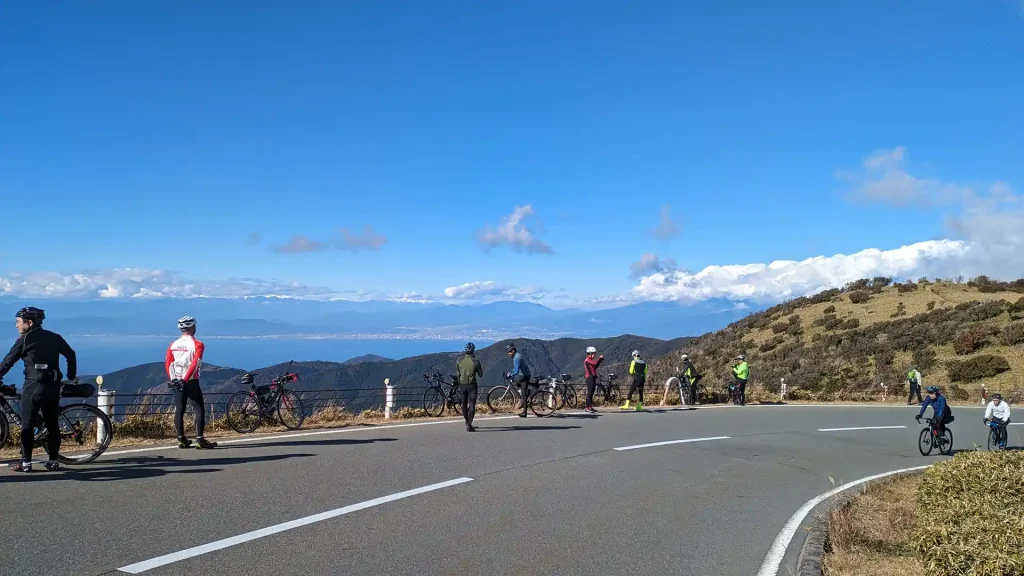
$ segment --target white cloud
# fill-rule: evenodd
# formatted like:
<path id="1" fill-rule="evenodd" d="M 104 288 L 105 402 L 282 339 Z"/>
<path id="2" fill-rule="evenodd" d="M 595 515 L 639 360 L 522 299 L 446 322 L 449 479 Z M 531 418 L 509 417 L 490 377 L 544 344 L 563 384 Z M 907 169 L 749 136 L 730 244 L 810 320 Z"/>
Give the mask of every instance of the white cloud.
<path id="1" fill-rule="evenodd" d="M 273 246 L 272 251 L 282 254 L 295 254 L 317 252 L 332 249 L 347 250 L 355 252 L 363 249 L 370 250 L 378 250 L 387 242 L 387 238 L 376 233 L 372 225 L 364 225 L 361 232 L 354 233 L 347 228 L 339 228 L 334 238 L 324 241 L 313 239 L 303 235 L 293 235 L 287 244 Z M 256 245 L 260 239 L 256 236 Z M 249 242 L 252 246 L 252 236 Z"/>
<path id="2" fill-rule="evenodd" d="M 296 235 L 291 238 L 287 244 L 275 246 L 272 251 L 283 254 L 292 254 L 316 252 L 325 249 L 327 245 L 319 241 L 313 240 L 301 235 Z"/>
<path id="3" fill-rule="evenodd" d="M 1008 280 L 1024 277 L 1024 200 L 1006 183 L 997 181 L 986 185 L 966 185 L 910 175 L 905 168 L 906 150 L 901 147 L 873 153 L 864 160 L 859 171 L 841 173 L 839 177 L 853 183 L 855 198 L 881 203 L 945 208 L 948 238 L 921 242 L 888 250 L 872 248 L 848 255 L 820 256 L 796 262 L 785 260 L 741 265 L 709 266 L 695 274 L 670 268 L 646 274 L 622 300 L 665 300 L 696 301 L 714 298 L 771 302 L 811 294 L 865 277 L 888 276 L 897 278 L 978 276 L 983 274 L 996 279 Z M 653 254 L 630 266 L 632 270 L 659 265 Z"/>
<path id="4" fill-rule="evenodd" d="M 488 226 L 477 232 L 477 239 L 485 249 L 506 245 L 517 252 L 538 253 L 552 254 L 551 246 L 535 237 L 534 233 L 526 226 L 525 221 L 535 214 L 531 204 L 524 206 L 516 206 L 511 215 L 503 218 L 500 225 L 496 227 Z"/>
<path id="5" fill-rule="evenodd" d="M 329 289 L 308 286 L 295 282 L 278 282 L 249 278 L 202 281 L 186 278 L 172 272 L 137 268 L 114 269 L 65 274 L 54 272 L 15 273 L 0 277 L 0 295 L 27 298 L 80 298 L 84 299 L 103 298 L 215 297 L 273 296 L 313 298 L 327 297 L 338 293 Z"/>
<path id="6" fill-rule="evenodd" d="M 655 253 L 646 253 L 641 256 L 639 260 L 630 264 L 631 277 L 635 278 L 639 278 L 652 273 L 659 272 L 666 272 L 675 268 L 676 264 L 674 259 L 670 258 L 661 259 Z"/>
<path id="7" fill-rule="evenodd" d="M 671 206 L 666 204 L 660 209 L 659 216 L 659 225 L 652 230 L 654 237 L 660 240 L 667 240 L 679 234 L 680 228 L 678 224 L 671 218 Z"/>
<path id="8" fill-rule="evenodd" d="M 361 233 L 355 234 L 351 232 L 346 228 L 339 229 L 340 238 L 338 244 L 341 249 L 356 251 L 361 249 L 376 250 L 380 249 L 387 241 L 386 237 L 376 233 L 372 225 L 364 225 Z"/>
<path id="9" fill-rule="evenodd" d="M 533 287 L 510 287 L 499 284 L 494 281 L 478 281 L 466 283 L 458 286 L 449 287 L 444 290 L 445 298 L 453 300 L 538 300 L 546 296 L 546 291 L 542 289 Z"/>
<path id="10" fill-rule="evenodd" d="M 885 276 L 900 278 L 940 275 L 949 271 L 949 264 L 960 260 L 971 250 L 965 242 L 950 240 L 939 240 L 918 243 L 891 250 L 868 249 L 849 255 L 838 254 L 830 257 L 819 256 L 800 261 L 776 261 L 766 264 L 709 266 L 694 274 L 681 270 L 655 273 L 644 277 L 630 292 L 629 300 L 672 300 L 684 302 L 693 302 L 715 298 L 761 302 L 772 302 L 811 294 L 866 277 Z"/>

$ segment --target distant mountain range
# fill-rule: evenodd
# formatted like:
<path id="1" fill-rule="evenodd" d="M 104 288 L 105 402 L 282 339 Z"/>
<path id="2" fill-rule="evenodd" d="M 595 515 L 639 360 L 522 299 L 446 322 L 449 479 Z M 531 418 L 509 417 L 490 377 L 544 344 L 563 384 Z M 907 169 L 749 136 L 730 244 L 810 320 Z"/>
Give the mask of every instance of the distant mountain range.
<path id="1" fill-rule="evenodd" d="M 399 390 L 399 404 L 418 406 L 425 383 L 423 375 L 438 371 L 447 376 L 455 372 L 455 364 L 463 353 L 430 354 L 395 360 L 377 357 L 364 357 L 343 363 L 327 362 L 295 362 L 290 369 L 300 375 L 300 381 L 291 387 L 298 390 L 314 391 L 306 397 L 316 399 L 318 390 L 344 390 L 338 397 L 351 411 L 380 406 L 383 397 L 384 379 L 388 378 Z M 564 338 L 555 340 L 516 339 L 518 349 L 524 354 L 534 376 L 570 374 L 578 381 L 583 378 L 583 363 L 586 347 L 595 346 L 606 358 L 601 373 L 627 373 L 631 350 L 638 349 L 647 359 L 655 358 L 680 349 L 689 339 L 660 340 L 627 334 L 613 338 L 595 339 Z M 104 375 L 103 388 L 128 395 L 140 392 L 165 393 L 167 379 L 162 362 L 154 362 L 125 369 Z M 505 353 L 506 339 L 476 351 L 485 373 L 479 384 L 485 389 L 503 383 L 502 374 L 511 369 L 511 360 Z M 231 392 L 243 389 L 240 378 L 244 370 L 203 364 L 202 369 L 202 386 L 205 394 Z M 268 384 L 273 377 L 283 374 L 290 368 L 287 362 L 254 370 L 257 384 Z"/>
<path id="2" fill-rule="evenodd" d="M 174 334 L 176 319 L 186 314 L 198 318 L 201 334 L 211 336 L 254 337 L 297 336 L 315 337 L 327 335 L 361 338 L 477 339 L 490 341 L 513 337 L 554 338 L 565 336 L 604 337 L 627 333 L 662 339 L 699 335 L 719 329 L 759 309 L 727 300 L 711 300 L 687 306 L 672 302 L 644 302 L 617 308 L 593 311 L 575 309 L 555 310 L 538 304 L 508 301 L 477 305 L 451 305 L 380 301 L 361 302 L 343 301 L 326 302 L 272 297 L 240 298 L 141 299 L 137 300 L 116 299 L 79 301 L 60 300 L 44 301 L 1 297 L 0 306 L 12 310 L 29 305 L 47 309 L 47 327 L 70 336 L 137 336 Z"/>

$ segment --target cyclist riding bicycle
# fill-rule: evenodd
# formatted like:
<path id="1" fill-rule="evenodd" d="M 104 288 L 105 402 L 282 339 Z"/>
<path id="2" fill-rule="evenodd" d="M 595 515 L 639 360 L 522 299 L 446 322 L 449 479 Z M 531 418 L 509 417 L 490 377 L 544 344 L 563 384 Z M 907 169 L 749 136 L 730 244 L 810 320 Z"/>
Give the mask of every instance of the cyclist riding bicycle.
<path id="1" fill-rule="evenodd" d="M 598 375 L 597 370 L 605 357 L 602 355 L 595 358 L 598 350 L 592 346 L 586 348 L 586 357 L 584 361 L 585 369 L 587 391 L 586 400 L 584 411 L 589 412 L 595 412 L 593 405 L 593 398 L 596 387 Z"/>
<path id="2" fill-rule="evenodd" d="M 1010 407 L 1002 398 L 1001 394 L 997 393 L 992 396 L 991 402 L 987 405 L 984 417 L 984 422 L 987 426 L 990 421 L 998 421 L 1000 426 L 1004 428 L 1010 424 Z M 1004 430 L 1000 444 L 1000 448 L 1006 448 L 1007 436 Z"/>
<path id="3" fill-rule="evenodd" d="M 61 380 L 59 369 L 59 356 L 65 356 L 68 380 L 77 384 L 77 357 L 74 351 L 60 335 L 41 328 L 45 317 L 44 310 L 27 306 L 16 313 L 16 328 L 21 335 L 0 364 L 0 386 L 3 376 L 10 371 L 18 360 L 23 360 L 25 381 L 21 399 L 21 461 L 8 465 L 12 471 L 31 472 L 31 459 L 35 437 L 36 413 L 41 412 L 47 433 L 46 448 L 48 459 L 45 463 L 46 470 L 54 471 L 59 469 L 58 458 L 61 438 L 58 419 L 60 406 Z"/>
<path id="4" fill-rule="evenodd" d="M 192 442 L 184 435 L 184 415 L 187 403 L 192 403 L 195 414 L 196 449 L 213 449 L 217 444 L 206 440 L 204 436 L 205 420 L 205 406 L 202 391 L 200 387 L 200 376 L 202 360 L 205 348 L 203 343 L 195 338 L 196 328 L 196 320 L 190 316 L 183 316 L 177 324 L 182 336 L 169 345 L 165 358 L 165 369 L 175 395 L 175 426 L 178 442 L 178 447 L 184 449 L 192 446 Z"/>
<path id="5" fill-rule="evenodd" d="M 940 434 L 944 432 L 946 424 L 953 423 L 954 417 L 945 397 L 940 393 L 938 386 L 929 386 L 927 389 L 927 396 L 922 404 L 919 414 L 914 417 L 919 422 L 928 406 L 931 405 L 933 409 L 933 423 L 937 423 Z"/>

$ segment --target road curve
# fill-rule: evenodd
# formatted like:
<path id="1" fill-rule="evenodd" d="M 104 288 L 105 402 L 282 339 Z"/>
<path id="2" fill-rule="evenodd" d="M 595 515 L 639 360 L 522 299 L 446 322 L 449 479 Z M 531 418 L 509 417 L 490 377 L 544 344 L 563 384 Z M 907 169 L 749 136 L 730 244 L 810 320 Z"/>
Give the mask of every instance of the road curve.
<path id="1" fill-rule="evenodd" d="M 914 408 L 853 406 L 749 406 L 573 414 L 551 417 L 479 419 L 477 433 L 464 432 L 460 421 L 419 426 L 370 427 L 230 444 L 213 451 L 154 450 L 112 455 L 63 473 L 1 474 L 0 537 L 5 575 L 186 574 L 194 576 L 257 572 L 279 575 L 333 574 L 488 575 L 551 574 L 754 575 L 786 522 L 805 502 L 843 483 L 892 470 L 929 464 L 942 458 L 919 456 Z M 957 406 L 954 443 L 961 450 L 986 441 L 980 409 Z M 793 562 L 803 534 L 798 530 L 783 565 Z"/>

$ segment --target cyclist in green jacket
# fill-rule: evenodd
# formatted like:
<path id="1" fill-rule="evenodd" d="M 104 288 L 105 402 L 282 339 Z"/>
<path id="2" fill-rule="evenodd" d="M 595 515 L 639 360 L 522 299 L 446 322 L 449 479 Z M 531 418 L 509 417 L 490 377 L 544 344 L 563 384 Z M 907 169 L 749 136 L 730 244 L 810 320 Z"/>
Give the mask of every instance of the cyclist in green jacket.
<path id="1" fill-rule="evenodd" d="M 732 369 L 733 374 L 739 388 L 739 405 L 745 406 L 745 390 L 749 374 L 749 366 L 745 359 L 745 355 L 741 354 L 735 358 L 739 361 Z"/>
<path id="2" fill-rule="evenodd" d="M 476 430 L 473 424 L 476 408 L 478 392 L 478 385 L 477 378 L 484 376 L 480 361 L 475 356 L 475 346 L 472 342 L 465 345 L 465 354 L 457 363 L 457 374 L 461 397 L 461 406 L 466 425 L 466 430 L 471 432 Z"/>
<path id="3" fill-rule="evenodd" d="M 630 401 L 632 400 L 634 392 L 639 391 L 639 397 L 635 407 L 636 412 L 642 410 L 644 397 L 644 388 L 648 371 L 646 362 L 641 359 L 638 349 L 632 352 L 632 360 L 630 364 L 629 372 L 633 378 L 633 382 L 624 405 L 623 404 L 622 409 L 628 409 Z"/>

